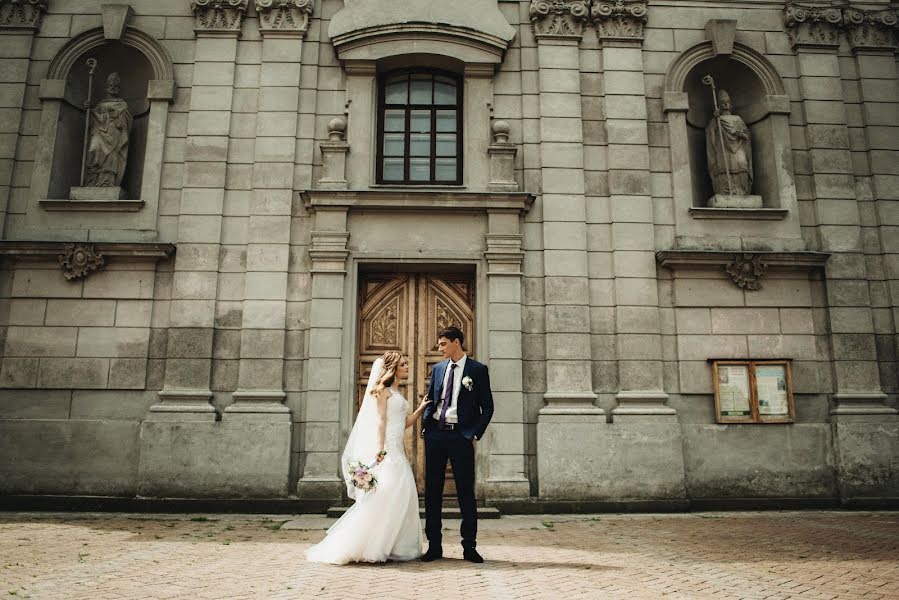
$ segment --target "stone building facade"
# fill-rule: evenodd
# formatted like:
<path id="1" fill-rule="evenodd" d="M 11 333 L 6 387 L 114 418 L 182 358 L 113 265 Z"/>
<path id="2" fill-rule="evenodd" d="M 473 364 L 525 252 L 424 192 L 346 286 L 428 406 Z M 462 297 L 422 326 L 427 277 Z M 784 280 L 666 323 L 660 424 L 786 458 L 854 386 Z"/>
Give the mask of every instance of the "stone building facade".
<path id="1" fill-rule="evenodd" d="M 425 388 L 440 326 L 458 324 L 468 333 L 468 351 L 489 366 L 497 413 L 478 451 L 477 496 L 501 508 L 599 506 L 680 507 L 735 501 L 890 503 L 899 498 L 899 94 L 896 3 L 740 0 L 0 0 L 0 333 L 0 493 L 8 499 L 42 496 L 269 499 L 312 510 L 340 503 L 345 495 L 338 461 L 371 360 L 393 347 L 411 356 L 410 399 Z M 794 409 L 791 422 L 719 423 L 713 359 L 789 360 Z M 730 93 L 735 127 L 751 145 L 748 195 L 723 194 L 709 173 L 715 139 L 726 142 L 711 82 Z M 410 432 L 406 448 L 420 478 L 421 442 Z M 107 173 L 100 186 L 84 173 Z"/>

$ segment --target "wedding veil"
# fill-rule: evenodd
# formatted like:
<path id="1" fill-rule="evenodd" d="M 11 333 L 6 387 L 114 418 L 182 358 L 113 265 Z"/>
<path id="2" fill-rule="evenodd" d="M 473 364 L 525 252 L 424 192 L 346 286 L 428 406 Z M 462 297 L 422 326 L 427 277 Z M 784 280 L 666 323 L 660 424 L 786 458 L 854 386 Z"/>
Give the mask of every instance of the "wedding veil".
<path id="1" fill-rule="evenodd" d="M 379 357 L 372 366 L 368 382 L 360 409 L 346 444 L 341 460 L 342 474 L 347 486 L 347 493 L 350 498 L 356 499 L 358 490 L 353 484 L 348 472 L 350 462 L 358 461 L 372 467 L 376 464 L 376 457 L 379 450 L 377 436 L 378 423 L 377 402 L 372 393 L 383 368 L 384 363 L 383 358 Z"/>

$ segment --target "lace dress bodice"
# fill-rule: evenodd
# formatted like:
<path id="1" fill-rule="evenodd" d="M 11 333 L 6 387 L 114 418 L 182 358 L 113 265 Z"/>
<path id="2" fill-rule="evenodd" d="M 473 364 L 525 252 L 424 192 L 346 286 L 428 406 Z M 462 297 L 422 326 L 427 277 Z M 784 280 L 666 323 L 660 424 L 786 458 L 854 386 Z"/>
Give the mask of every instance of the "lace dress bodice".
<path id="1" fill-rule="evenodd" d="M 387 425 L 385 433 L 385 448 L 388 452 L 388 457 L 396 457 L 400 456 L 405 460 L 404 440 L 405 424 L 406 418 L 409 412 L 410 405 L 403 395 L 397 390 L 391 390 L 391 395 L 388 400 L 387 411 Z"/>

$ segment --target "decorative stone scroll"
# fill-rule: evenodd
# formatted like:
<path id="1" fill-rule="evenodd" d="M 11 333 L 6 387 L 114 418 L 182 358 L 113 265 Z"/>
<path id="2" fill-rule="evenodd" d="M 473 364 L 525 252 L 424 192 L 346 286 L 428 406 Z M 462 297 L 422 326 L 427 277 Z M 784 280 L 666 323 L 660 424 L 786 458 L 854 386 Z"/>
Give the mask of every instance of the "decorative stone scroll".
<path id="1" fill-rule="evenodd" d="M 839 6 L 818 7 L 801 5 L 793 2 L 788 2 L 785 8 L 785 23 L 789 40 L 793 47 L 801 46 L 810 47 L 835 48 L 839 46 L 840 41 L 839 37 L 843 22 L 843 13 Z"/>
<path id="2" fill-rule="evenodd" d="M 589 12 L 586 1 L 579 0 L 531 0 L 529 14 L 535 36 L 570 38 L 578 38 L 582 36 L 584 24 L 588 20 Z"/>
<path id="3" fill-rule="evenodd" d="M 66 279 L 71 281 L 86 278 L 91 272 L 99 270 L 105 265 L 105 259 L 102 253 L 97 252 L 93 244 L 70 243 L 65 246 L 64 254 L 59 255 L 58 259 Z"/>
<path id="4" fill-rule="evenodd" d="M 744 253 L 735 255 L 732 262 L 725 266 L 725 270 L 731 277 L 736 285 L 743 289 L 755 291 L 761 289 L 761 280 L 767 273 L 768 269 L 768 265 L 762 261 L 762 257 L 757 254 Z"/>
<path id="5" fill-rule="evenodd" d="M 30 29 L 36 31 L 39 29 L 42 18 L 48 7 L 48 0 L 0 0 L 0 30 L 11 29 Z"/>
<path id="6" fill-rule="evenodd" d="M 895 51 L 899 43 L 897 25 L 899 19 L 895 10 L 869 11 L 847 6 L 843 11 L 843 20 L 851 47 L 855 50 L 865 49 L 886 50 Z"/>
<path id="7" fill-rule="evenodd" d="M 247 12 L 248 0 L 191 0 L 191 8 L 196 18 L 196 25 L 195 29 L 196 33 L 219 34 L 239 34 L 243 18 Z"/>
<path id="8" fill-rule="evenodd" d="M 264 34 L 271 33 L 298 34 L 304 35 L 308 29 L 310 17 L 313 11 L 313 0 L 255 0 L 255 6 L 260 19 L 260 32 Z"/>
<path id="9" fill-rule="evenodd" d="M 598 35 L 601 40 L 642 40 L 644 36 L 644 26 L 648 19 L 647 0 L 600 0 L 593 3 L 591 10 L 591 17 L 597 28 Z"/>

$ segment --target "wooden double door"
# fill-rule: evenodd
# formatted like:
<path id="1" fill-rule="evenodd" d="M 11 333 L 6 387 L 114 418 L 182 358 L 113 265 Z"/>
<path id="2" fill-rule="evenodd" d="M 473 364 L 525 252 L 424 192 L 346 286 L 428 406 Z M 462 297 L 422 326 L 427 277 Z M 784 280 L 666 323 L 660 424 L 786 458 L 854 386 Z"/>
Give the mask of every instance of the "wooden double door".
<path id="1" fill-rule="evenodd" d="M 373 362 L 387 350 L 399 351 L 409 358 L 410 374 L 401 391 L 415 409 L 427 391 L 433 366 L 444 359 L 437 348 L 437 333 L 450 325 L 461 328 L 465 335 L 465 347 L 469 355 L 473 356 L 475 293 L 473 276 L 464 274 L 368 273 L 360 275 L 359 300 L 358 347 L 356 369 L 357 392 L 356 399 L 356 414 L 360 406 Z M 424 492 L 424 445 L 420 433 L 420 425 L 406 430 L 405 446 L 415 477 L 419 493 Z M 455 484 L 448 466 L 445 496 L 455 496 Z"/>

